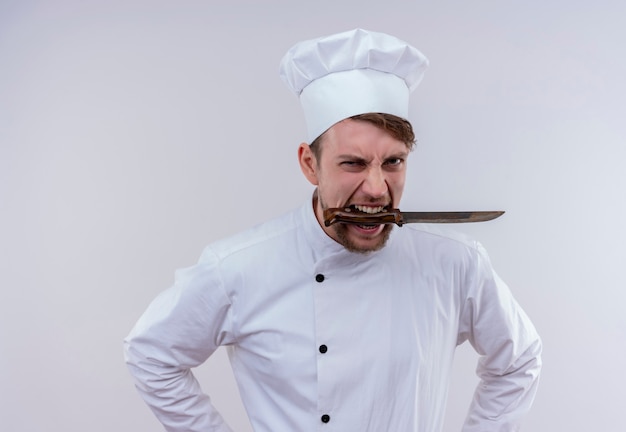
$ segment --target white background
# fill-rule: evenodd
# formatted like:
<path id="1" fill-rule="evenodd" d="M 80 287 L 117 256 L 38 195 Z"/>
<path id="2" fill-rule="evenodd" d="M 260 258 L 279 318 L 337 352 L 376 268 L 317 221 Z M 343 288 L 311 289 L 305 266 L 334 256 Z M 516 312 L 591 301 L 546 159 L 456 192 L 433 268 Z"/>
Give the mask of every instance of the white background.
<path id="1" fill-rule="evenodd" d="M 359 1 L 34 1 L 0 0 L 0 429 L 15 432 L 38 431 L 93 432 L 162 430 L 137 394 L 123 362 L 122 340 L 152 298 L 172 283 L 174 269 L 194 264 L 204 245 L 301 205 L 312 190 L 297 168 L 296 149 L 306 132 L 297 99 L 281 82 L 276 69 L 283 54 L 296 41 L 359 27 L 391 33 L 414 44 L 430 58 L 431 66 L 412 99 L 411 116 L 420 140 L 410 159 L 408 184 L 402 207 L 406 210 L 506 209 L 505 217 L 486 224 L 458 227 L 485 243 L 496 268 L 537 326 L 545 342 L 544 370 L 535 406 L 525 422 L 524 431 L 555 432 L 623 431 L 626 384 L 624 369 L 626 352 L 625 199 L 626 2 L 618 1 L 443 1 L 439 2 Z M 249 431 L 225 355 L 221 350 L 196 372 L 235 431 Z M 459 431 L 474 387 L 475 353 L 463 345 L 456 358 L 445 432 Z"/>

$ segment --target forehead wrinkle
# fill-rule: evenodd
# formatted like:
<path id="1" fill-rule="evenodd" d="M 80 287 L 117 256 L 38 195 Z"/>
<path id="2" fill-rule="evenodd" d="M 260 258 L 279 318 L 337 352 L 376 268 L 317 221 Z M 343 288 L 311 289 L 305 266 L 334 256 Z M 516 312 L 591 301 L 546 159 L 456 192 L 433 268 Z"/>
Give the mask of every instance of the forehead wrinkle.
<path id="1" fill-rule="evenodd" d="M 319 141 L 323 142 L 321 158 L 331 161 L 339 162 L 349 160 L 357 161 L 368 165 L 384 164 L 391 159 L 407 159 L 409 154 L 406 144 L 377 129 L 373 130 L 367 130 L 376 127 L 367 123 L 350 120 L 344 120 L 326 131 Z"/>
<path id="2" fill-rule="evenodd" d="M 383 144 L 383 148 L 375 143 L 372 145 L 344 140 L 335 144 L 335 148 L 339 153 L 338 157 L 354 157 L 366 160 L 375 158 L 380 154 L 382 160 L 397 157 L 405 158 L 408 157 L 409 152 L 403 143 L 397 142 L 401 145 L 398 145 L 394 142 Z"/>

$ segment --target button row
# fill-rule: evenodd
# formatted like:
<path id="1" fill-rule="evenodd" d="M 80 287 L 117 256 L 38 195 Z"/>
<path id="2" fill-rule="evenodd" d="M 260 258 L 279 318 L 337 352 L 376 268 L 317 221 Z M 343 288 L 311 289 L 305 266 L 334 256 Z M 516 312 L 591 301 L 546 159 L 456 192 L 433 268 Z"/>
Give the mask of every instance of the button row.
<path id="1" fill-rule="evenodd" d="M 323 282 L 325 280 L 325 276 L 322 274 L 318 274 L 315 276 L 315 280 L 319 283 Z M 329 348 L 325 345 L 323 344 L 319 346 L 319 352 L 323 354 L 327 352 Z M 321 417 L 321 421 L 324 423 L 328 423 L 330 420 L 330 416 L 327 414 L 323 414 Z"/>

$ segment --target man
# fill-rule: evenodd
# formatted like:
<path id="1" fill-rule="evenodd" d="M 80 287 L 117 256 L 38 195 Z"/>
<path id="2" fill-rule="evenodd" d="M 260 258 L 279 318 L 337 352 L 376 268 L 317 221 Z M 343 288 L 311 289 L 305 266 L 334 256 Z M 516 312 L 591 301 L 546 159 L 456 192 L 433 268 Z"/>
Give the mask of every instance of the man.
<path id="1" fill-rule="evenodd" d="M 280 73 L 303 104 L 311 145 L 301 144 L 297 153 L 303 174 L 316 188 L 313 198 L 301 208 L 238 235 L 207 246 L 196 266 L 177 273 L 175 285 L 153 302 L 126 340 L 126 359 L 139 391 L 168 431 L 230 431 L 189 370 L 202 363 L 220 346 L 226 346 L 246 410 L 255 432 L 353 431 L 358 432 L 436 432 L 442 429 L 450 370 L 455 347 L 468 339 L 481 356 L 478 368 L 480 379 L 463 431 L 515 431 L 532 403 L 539 374 L 541 344 L 533 326 L 492 269 L 485 251 L 475 242 L 445 234 L 429 226 L 408 225 L 396 230 L 389 225 L 324 224 L 323 210 L 330 207 L 349 207 L 370 213 L 398 207 L 404 187 L 407 157 L 415 139 L 407 118 L 408 95 L 421 78 L 428 61 L 418 50 L 393 37 L 379 33 L 356 30 L 297 44 L 284 57 Z"/>

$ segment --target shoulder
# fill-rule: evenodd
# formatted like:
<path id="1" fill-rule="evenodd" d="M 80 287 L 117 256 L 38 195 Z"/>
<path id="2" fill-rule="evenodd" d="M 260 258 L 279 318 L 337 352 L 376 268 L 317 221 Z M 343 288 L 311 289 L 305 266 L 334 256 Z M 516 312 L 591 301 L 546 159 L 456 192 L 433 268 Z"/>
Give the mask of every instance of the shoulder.
<path id="1" fill-rule="evenodd" d="M 302 221 L 298 208 L 268 221 L 262 223 L 233 235 L 209 244 L 204 250 L 200 258 L 200 262 L 217 260 L 220 261 L 243 254 L 247 252 L 256 252 L 259 248 L 267 250 L 272 248 L 272 244 L 278 246 L 290 241 L 296 236 Z"/>
<path id="2" fill-rule="evenodd" d="M 393 253 L 396 258 L 403 257 L 413 265 L 420 262 L 423 266 L 437 268 L 443 267 L 448 269 L 455 268 L 473 269 L 482 261 L 489 262 L 486 252 L 480 243 L 466 234 L 459 232 L 448 226 L 443 226 L 432 224 L 410 224 L 395 230 L 393 244 Z"/>
<path id="3" fill-rule="evenodd" d="M 478 252 L 481 248 L 481 244 L 469 236 L 453 229 L 447 226 L 443 226 L 435 224 L 413 224 L 404 226 L 399 229 L 408 231 L 404 236 L 410 243 L 417 245 L 421 243 L 427 244 L 431 247 L 436 245 L 453 249 L 465 250 Z"/>

